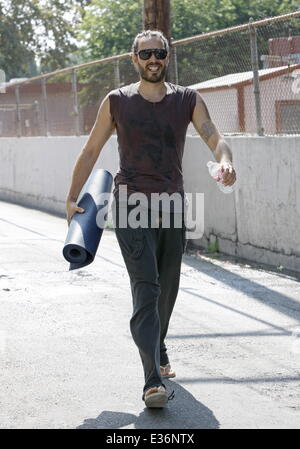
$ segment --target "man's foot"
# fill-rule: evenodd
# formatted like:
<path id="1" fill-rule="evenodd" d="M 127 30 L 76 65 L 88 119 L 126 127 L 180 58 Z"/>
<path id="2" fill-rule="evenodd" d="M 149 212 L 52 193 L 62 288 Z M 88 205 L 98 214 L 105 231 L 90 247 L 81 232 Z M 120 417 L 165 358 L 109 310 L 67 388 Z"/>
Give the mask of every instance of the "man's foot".
<path id="1" fill-rule="evenodd" d="M 162 378 L 173 378 L 177 375 L 176 374 L 174 370 L 172 370 L 170 363 L 167 364 L 162 366 L 160 366 L 160 373 Z"/>
<path id="2" fill-rule="evenodd" d="M 144 394 L 143 398 L 145 402 L 145 405 L 149 408 L 163 408 L 166 404 L 168 401 L 168 397 L 166 391 L 166 390 L 163 386 L 159 386 L 157 387 L 152 387 L 147 390 Z"/>

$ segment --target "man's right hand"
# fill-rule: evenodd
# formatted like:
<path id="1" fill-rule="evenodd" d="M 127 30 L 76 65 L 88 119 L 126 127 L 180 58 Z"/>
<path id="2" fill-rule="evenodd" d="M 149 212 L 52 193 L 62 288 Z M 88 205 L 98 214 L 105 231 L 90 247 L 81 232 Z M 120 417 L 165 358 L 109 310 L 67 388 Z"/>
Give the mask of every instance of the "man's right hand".
<path id="1" fill-rule="evenodd" d="M 67 199 L 69 200 L 66 201 L 66 211 L 68 226 L 70 225 L 71 220 L 73 216 L 76 212 L 83 213 L 84 213 L 85 210 L 82 208 L 78 206 L 77 207 L 76 201 Z"/>

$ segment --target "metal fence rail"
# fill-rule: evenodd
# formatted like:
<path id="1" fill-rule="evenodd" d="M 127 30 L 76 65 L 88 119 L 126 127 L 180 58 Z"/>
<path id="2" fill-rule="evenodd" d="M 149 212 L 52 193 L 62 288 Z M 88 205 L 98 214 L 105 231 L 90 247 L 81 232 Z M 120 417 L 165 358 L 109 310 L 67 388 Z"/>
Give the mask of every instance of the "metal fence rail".
<path id="1" fill-rule="evenodd" d="M 300 11 L 258 21 L 250 21 L 246 24 L 178 40 L 172 40 L 170 63 L 168 73 L 169 81 L 196 89 L 200 92 L 206 102 L 211 115 L 222 133 L 229 134 L 244 133 L 261 135 L 300 134 Z M 58 70 L 15 83 L 0 83 L 0 136 L 81 135 L 90 133 L 101 101 L 110 90 L 137 81 L 138 77 L 131 62 L 130 52 Z M 190 126 L 188 132 L 195 133 L 194 128 Z"/>

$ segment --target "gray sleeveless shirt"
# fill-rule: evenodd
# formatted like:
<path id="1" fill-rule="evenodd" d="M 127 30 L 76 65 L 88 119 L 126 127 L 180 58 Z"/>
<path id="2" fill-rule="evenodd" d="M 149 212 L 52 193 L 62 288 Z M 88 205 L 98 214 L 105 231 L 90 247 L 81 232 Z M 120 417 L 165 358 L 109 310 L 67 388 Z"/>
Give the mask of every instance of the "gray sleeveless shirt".
<path id="1" fill-rule="evenodd" d="M 191 120 L 196 101 L 196 91 L 188 88 L 168 83 L 167 93 L 161 101 L 154 103 L 143 98 L 138 91 L 138 82 L 112 91 L 109 96 L 110 104 L 110 113 L 116 125 L 120 163 L 120 167 L 115 177 L 114 195 L 118 197 L 119 185 L 126 184 L 128 193 L 141 192 L 150 198 L 150 193 L 184 193 L 182 171 L 182 161 L 187 127 Z"/>

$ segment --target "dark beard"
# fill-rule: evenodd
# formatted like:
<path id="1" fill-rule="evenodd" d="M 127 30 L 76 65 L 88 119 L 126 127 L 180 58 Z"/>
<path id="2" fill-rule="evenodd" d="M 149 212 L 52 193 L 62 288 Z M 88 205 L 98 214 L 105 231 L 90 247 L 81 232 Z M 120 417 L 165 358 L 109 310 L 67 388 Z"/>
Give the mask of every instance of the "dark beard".
<path id="1" fill-rule="evenodd" d="M 162 67 L 160 74 L 156 76 L 156 74 L 155 73 L 151 74 L 148 75 L 148 73 L 147 69 L 143 69 L 138 63 L 138 71 L 142 79 L 149 82 L 153 83 L 157 83 L 162 81 L 165 78 L 167 66 Z"/>

